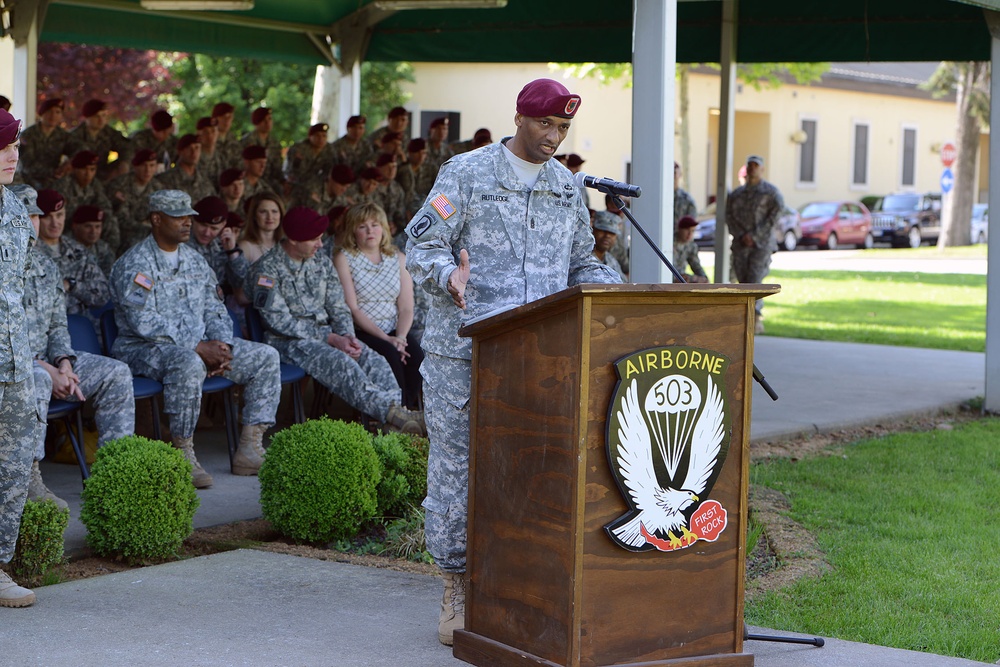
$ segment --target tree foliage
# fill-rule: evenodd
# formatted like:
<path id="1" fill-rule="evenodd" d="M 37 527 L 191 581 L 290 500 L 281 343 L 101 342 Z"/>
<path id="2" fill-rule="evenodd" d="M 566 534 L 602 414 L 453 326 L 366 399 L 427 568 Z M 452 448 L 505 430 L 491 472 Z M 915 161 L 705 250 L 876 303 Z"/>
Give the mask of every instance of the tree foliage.
<path id="1" fill-rule="evenodd" d="M 737 67 L 737 75 L 739 80 L 757 90 L 765 88 L 776 88 L 790 81 L 800 84 L 806 84 L 819 81 L 824 73 L 829 70 L 829 63 L 740 63 Z M 630 88 L 632 84 L 632 63 L 552 63 L 549 67 L 562 70 L 577 78 L 593 78 L 606 85 L 623 78 L 625 88 Z M 715 69 L 720 69 L 718 64 L 711 63 L 703 65 Z M 696 66 L 678 64 L 678 68 Z"/>
<path id="2" fill-rule="evenodd" d="M 124 128 L 142 127 L 150 114 L 158 108 L 162 96 L 172 92 L 178 83 L 157 52 L 84 45 L 42 42 L 38 46 L 37 75 L 38 102 L 57 97 L 64 98 L 66 125 L 74 127 L 80 118 L 80 109 L 87 100 L 97 98 L 106 100 L 109 104 L 112 116 L 120 120 Z"/>
<path id="3" fill-rule="evenodd" d="M 364 62 L 361 67 L 361 114 L 367 117 L 369 129 L 375 127 L 385 118 L 391 108 L 403 105 L 411 95 L 402 91 L 400 81 L 415 82 L 414 72 L 411 64 L 406 62 Z"/>

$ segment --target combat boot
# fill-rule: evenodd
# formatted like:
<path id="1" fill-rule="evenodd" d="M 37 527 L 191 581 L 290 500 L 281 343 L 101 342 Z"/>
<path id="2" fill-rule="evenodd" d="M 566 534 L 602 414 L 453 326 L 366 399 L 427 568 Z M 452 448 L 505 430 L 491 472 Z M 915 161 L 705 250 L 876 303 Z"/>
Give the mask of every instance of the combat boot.
<path id="1" fill-rule="evenodd" d="M 449 646 L 453 645 L 453 635 L 455 630 L 464 629 L 465 587 L 465 574 L 447 571 L 443 571 L 444 590 L 439 621 L 439 641 L 443 644 Z"/>
<path id="2" fill-rule="evenodd" d="M 15 583 L 6 572 L 0 569 L 0 607 L 24 607 L 31 606 L 35 601 L 35 594 L 30 590 L 20 586 Z"/>
<path id="3" fill-rule="evenodd" d="M 243 425 L 238 447 L 232 462 L 232 473 L 236 475 L 252 476 L 258 474 L 259 469 L 263 462 L 265 451 L 262 444 L 262 440 L 267 428 L 266 424 Z"/>
<path id="4" fill-rule="evenodd" d="M 28 489 L 28 499 L 36 501 L 52 500 L 61 509 L 68 509 L 68 503 L 54 494 L 43 482 L 38 461 L 33 461 Z"/>
<path id="5" fill-rule="evenodd" d="M 427 434 L 422 412 L 409 410 L 397 404 L 393 404 L 389 409 L 385 419 L 385 425 L 390 429 L 405 433 L 422 436 Z"/>
<path id="6" fill-rule="evenodd" d="M 202 467 L 195 456 L 192 437 L 183 438 L 181 437 L 172 437 L 173 446 L 181 451 L 192 466 L 192 479 L 195 487 L 200 489 L 210 487 L 213 483 L 213 479 Z"/>

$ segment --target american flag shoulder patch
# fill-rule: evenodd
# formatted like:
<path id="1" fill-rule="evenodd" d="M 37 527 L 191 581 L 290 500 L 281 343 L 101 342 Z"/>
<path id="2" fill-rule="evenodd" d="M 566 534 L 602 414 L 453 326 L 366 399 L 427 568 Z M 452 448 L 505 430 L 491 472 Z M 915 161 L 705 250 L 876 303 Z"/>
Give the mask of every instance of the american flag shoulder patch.
<path id="1" fill-rule="evenodd" d="M 436 210 L 443 220 L 446 220 L 457 211 L 455 208 L 444 194 L 439 195 L 430 202 L 430 205 Z"/>
<path id="2" fill-rule="evenodd" d="M 140 272 L 137 272 L 133 282 L 147 290 L 151 290 L 154 284 L 151 278 Z"/>
<path id="3" fill-rule="evenodd" d="M 273 279 L 263 275 L 258 277 L 257 285 L 263 287 L 270 289 L 274 287 L 274 283 Z"/>

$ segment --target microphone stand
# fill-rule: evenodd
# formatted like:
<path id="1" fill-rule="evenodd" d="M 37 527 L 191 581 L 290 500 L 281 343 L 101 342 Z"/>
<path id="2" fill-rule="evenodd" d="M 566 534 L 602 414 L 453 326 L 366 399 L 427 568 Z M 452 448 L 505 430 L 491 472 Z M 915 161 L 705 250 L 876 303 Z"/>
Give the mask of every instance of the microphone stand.
<path id="1" fill-rule="evenodd" d="M 663 263 L 680 283 L 687 283 L 686 279 L 667 258 L 627 208 L 621 196 L 606 187 L 599 186 L 595 189 L 611 196 L 614 203 L 626 216 Z M 824 639 L 820 637 L 804 638 L 785 636 L 774 636 L 755 634 L 751 634 L 744 622 L 744 640 L 766 641 L 773 642 L 810 645 L 817 647 L 823 647 L 825 643 Z M 753 377 L 761 386 L 773 401 L 778 401 L 778 396 L 754 363 L 753 368 Z"/>
<path id="2" fill-rule="evenodd" d="M 613 201 L 618 208 L 624 212 L 626 216 L 663 263 L 680 283 L 688 283 L 683 275 L 676 269 L 630 212 L 620 195 L 603 186 L 595 188 L 611 196 Z M 764 390 L 773 401 L 777 401 L 779 397 L 766 380 L 763 373 L 753 364 L 753 378 Z"/>

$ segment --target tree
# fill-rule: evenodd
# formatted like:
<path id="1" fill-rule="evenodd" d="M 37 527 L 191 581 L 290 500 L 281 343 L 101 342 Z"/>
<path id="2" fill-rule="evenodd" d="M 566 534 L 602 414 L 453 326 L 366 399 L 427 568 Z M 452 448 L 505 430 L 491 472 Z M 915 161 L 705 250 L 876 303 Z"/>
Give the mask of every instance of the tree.
<path id="1" fill-rule="evenodd" d="M 158 108 L 161 97 L 173 91 L 177 83 L 157 52 L 84 45 L 42 42 L 38 46 L 37 75 L 38 102 L 57 97 L 64 98 L 66 123 L 71 127 L 76 125 L 83 104 L 89 99 L 98 98 L 107 100 L 113 114 L 127 131 L 143 126 L 148 116 Z"/>
<path id="2" fill-rule="evenodd" d="M 406 62 L 363 62 L 361 68 L 361 114 L 368 118 L 370 128 L 380 123 L 393 107 L 403 105 L 411 95 L 402 91 L 400 81 L 415 82 L 414 72 L 411 64 Z"/>
<path id="3" fill-rule="evenodd" d="M 941 63 L 933 75 L 922 87 L 938 98 L 955 93 L 958 115 L 956 129 L 957 156 L 954 167 L 955 179 L 951 196 L 946 198 L 942 212 L 941 229 L 938 240 L 938 248 L 971 244 L 971 221 L 972 207 L 975 200 L 975 168 L 979 149 L 981 130 L 989 125 L 989 112 L 990 62 L 956 62 L 946 61 Z"/>

